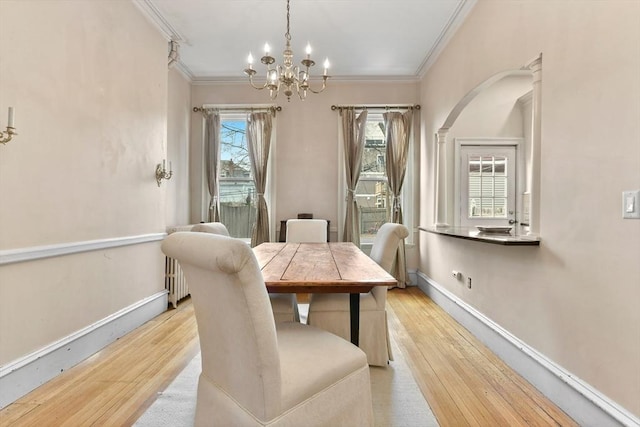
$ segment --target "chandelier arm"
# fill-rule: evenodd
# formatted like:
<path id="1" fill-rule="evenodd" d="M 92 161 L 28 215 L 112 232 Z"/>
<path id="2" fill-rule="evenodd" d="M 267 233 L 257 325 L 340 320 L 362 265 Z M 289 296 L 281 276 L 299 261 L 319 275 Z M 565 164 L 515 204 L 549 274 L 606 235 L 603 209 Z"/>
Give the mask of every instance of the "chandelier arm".
<path id="1" fill-rule="evenodd" d="M 263 86 L 256 86 L 254 83 L 252 76 L 249 76 L 250 85 L 254 88 L 260 90 L 261 90 L 265 89 L 268 85 L 268 79 L 266 80 Z"/>
<path id="2" fill-rule="evenodd" d="M 321 88 L 318 90 L 314 90 L 309 84 L 307 88 L 310 91 L 315 94 L 318 94 L 325 90 L 326 86 L 326 82 L 328 78 L 328 76 L 323 76 L 323 80 Z"/>

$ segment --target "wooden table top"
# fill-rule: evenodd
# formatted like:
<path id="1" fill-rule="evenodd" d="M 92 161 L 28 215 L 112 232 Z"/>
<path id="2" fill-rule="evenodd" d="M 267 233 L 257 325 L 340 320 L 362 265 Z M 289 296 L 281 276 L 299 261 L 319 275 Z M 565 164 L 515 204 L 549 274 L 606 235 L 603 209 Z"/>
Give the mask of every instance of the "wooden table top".
<path id="1" fill-rule="evenodd" d="M 284 293 L 362 293 L 370 291 L 375 286 L 389 286 L 398 284 L 396 280 L 356 246 L 349 242 L 329 242 L 327 243 L 263 243 L 253 249 L 261 269 L 265 283 L 269 292 Z"/>

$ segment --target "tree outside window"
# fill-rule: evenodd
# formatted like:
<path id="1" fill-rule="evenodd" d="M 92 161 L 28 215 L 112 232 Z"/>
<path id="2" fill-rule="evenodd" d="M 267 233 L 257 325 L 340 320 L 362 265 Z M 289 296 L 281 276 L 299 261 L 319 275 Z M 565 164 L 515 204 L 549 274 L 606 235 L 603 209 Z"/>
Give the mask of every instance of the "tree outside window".
<path id="1" fill-rule="evenodd" d="M 219 181 L 220 191 L 220 220 L 227 228 L 231 236 L 238 238 L 251 238 L 251 232 L 256 218 L 255 187 L 251 173 L 251 167 L 246 138 L 246 120 L 238 118 L 226 118 L 222 115 L 220 131 L 220 177 Z"/>

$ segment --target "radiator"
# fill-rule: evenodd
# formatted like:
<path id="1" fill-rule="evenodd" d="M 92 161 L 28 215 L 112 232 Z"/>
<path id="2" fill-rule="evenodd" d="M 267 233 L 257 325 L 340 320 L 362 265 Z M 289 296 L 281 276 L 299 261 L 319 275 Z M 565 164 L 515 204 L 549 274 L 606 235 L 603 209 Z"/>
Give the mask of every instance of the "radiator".
<path id="1" fill-rule="evenodd" d="M 177 306 L 177 302 L 189 295 L 189 290 L 184 275 L 183 271 L 177 260 L 166 256 L 165 265 L 165 286 L 168 291 L 168 299 L 175 309 Z"/>
<path id="2" fill-rule="evenodd" d="M 168 291 L 168 302 L 176 308 L 179 301 L 190 294 L 184 275 L 183 271 L 177 260 L 166 256 L 165 263 L 165 287 Z M 193 225 L 187 225 L 183 226 L 172 226 L 167 228 L 167 233 L 169 234 L 180 231 L 190 231 Z"/>

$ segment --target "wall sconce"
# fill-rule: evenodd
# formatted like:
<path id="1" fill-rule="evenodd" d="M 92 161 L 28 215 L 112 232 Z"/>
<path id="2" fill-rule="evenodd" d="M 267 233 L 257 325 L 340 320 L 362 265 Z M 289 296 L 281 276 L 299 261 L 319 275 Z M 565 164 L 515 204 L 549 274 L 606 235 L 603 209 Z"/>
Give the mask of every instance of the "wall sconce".
<path id="1" fill-rule="evenodd" d="M 172 169 L 171 162 L 169 162 L 169 171 L 166 170 L 166 160 L 163 160 L 162 164 L 158 164 L 156 168 L 155 175 L 157 183 L 157 184 L 160 188 L 161 182 L 163 179 L 167 180 L 171 179 L 173 173 Z"/>
<path id="2" fill-rule="evenodd" d="M 0 143 L 5 144 L 11 140 L 13 135 L 19 135 L 15 132 L 14 121 L 14 111 L 13 107 L 8 107 L 8 121 L 6 129 L 6 137 L 4 132 L 0 132 Z"/>

